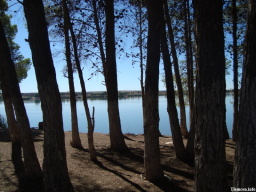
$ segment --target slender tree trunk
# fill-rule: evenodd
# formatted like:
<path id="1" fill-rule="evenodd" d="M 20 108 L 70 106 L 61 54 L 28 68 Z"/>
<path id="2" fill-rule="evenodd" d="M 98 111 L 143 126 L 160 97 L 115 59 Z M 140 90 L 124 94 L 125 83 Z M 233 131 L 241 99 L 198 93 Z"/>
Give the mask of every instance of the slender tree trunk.
<path id="1" fill-rule="evenodd" d="M 144 58 L 143 51 L 143 35 L 142 22 L 143 24 L 142 15 L 142 5 L 141 3 L 137 6 L 139 6 L 139 12 L 138 10 L 139 14 L 139 47 L 140 63 L 140 84 L 141 90 L 142 104 L 142 108 L 143 110 L 144 106 L 145 98 L 144 100 L 145 95 L 144 78 L 144 66 L 143 62 Z M 158 135 L 161 136 L 162 136 L 162 135 L 159 129 L 158 130 Z"/>
<path id="2" fill-rule="evenodd" d="M 5 110 L 7 118 L 8 127 L 12 144 L 20 144 L 21 146 L 20 130 L 17 123 L 14 112 L 11 96 L 9 93 L 7 85 L 8 84 L 4 81 L 3 76 L 5 75 L 1 74 L 4 72 L 1 70 L 0 78 L 2 94 L 5 107 Z"/>
<path id="3" fill-rule="evenodd" d="M 106 60 L 106 57 L 104 51 L 102 36 L 101 30 L 99 24 L 98 13 L 97 11 L 96 0 L 92 0 L 93 7 L 94 17 L 94 21 L 96 28 L 98 41 L 100 53 L 101 58 L 103 67 L 103 73 L 105 77 Z"/>
<path id="4" fill-rule="evenodd" d="M 105 41 L 106 47 L 106 60 L 104 72 L 105 72 L 105 79 L 107 91 L 108 111 L 109 118 L 110 138 L 110 144 L 112 149 L 123 152 L 124 151 L 129 151 L 125 143 L 123 134 L 121 129 L 121 125 L 119 111 L 118 100 L 118 96 L 117 73 L 116 63 L 115 40 L 115 29 L 114 6 L 114 0 L 105 0 L 106 23 L 106 37 Z"/>
<path id="5" fill-rule="evenodd" d="M 76 65 L 78 72 L 80 82 L 82 93 L 83 101 L 86 115 L 88 128 L 88 144 L 89 148 L 90 158 L 92 161 L 96 161 L 97 160 L 96 151 L 94 145 L 94 140 L 93 135 L 95 122 L 94 124 L 94 114 L 92 119 L 91 117 L 90 112 L 87 100 L 86 89 L 80 62 L 78 54 L 76 37 L 72 26 L 69 14 L 68 12 L 69 22 L 69 26 L 71 34 L 72 41 L 74 50 L 74 53 Z"/>
<path id="6" fill-rule="evenodd" d="M 35 180 L 39 181 L 42 180 L 42 173 L 41 168 L 39 162 L 37 158 L 31 133 L 29 121 L 27 116 L 25 107 L 23 101 L 18 82 L 14 64 L 12 60 L 7 40 L 5 35 L 3 25 L 0 19 L 0 53 L 1 51 L 0 58 L 0 69 L 3 76 L 3 81 L 7 82 L 8 91 L 11 96 L 12 102 L 14 107 L 21 136 L 22 148 L 23 148 L 24 164 L 26 175 L 29 180 Z"/>
<path id="7" fill-rule="evenodd" d="M 226 126 L 225 91 L 226 87 L 225 82 L 225 66 L 224 43 L 224 38 L 222 16 L 222 0 L 193 0 L 193 4 L 195 13 L 196 37 L 197 47 L 197 61 L 198 65 L 197 72 L 196 97 L 195 102 L 196 112 L 195 123 L 196 127 L 195 132 L 195 191 L 200 192 L 209 191 L 214 192 L 227 191 L 225 151 L 225 132 Z"/>
<path id="8" fill-rule="evenodd" d="M 249 0 L 248 6 L 247 23 L 247 31 L 245 45 L 245 57 L 243 67 L 243 73 L 241 91 L 238 126 L 238 134 L 235 153 L 234 176 L 234 187 L 244 188 L 251 187 L 256 187 L 256 163 L 255 165 L 256 154 L 255 150 L 256 148 L 256 144 L 255 140 L 256 134 L 256 120 L 255 116 L 256 112 L 256 102 L 255 98 L 256 92 L 256 66 L 255 68 L 256 60 L 255 50 L 256 48 L 256 25 L 255 27 L 256 19 L 256 0 Z"/>
<path id="9" fill-rule="evenodd" d="M 159 119 L 158 98 L 159 86 L 158 88 L 159 78 L 159 69 L 160 51 L 160 47 L 161 25 L 164 23 L 161 19 L 162 11 L 162 3 L 157 0 L 153 0 L 151 1 L 147 1 L 148 5 L 148 31 L 147 54 L 146 76 L 145 83 L 145 99 L 143 112 L 144 124 L 144 139 L 145 143 L 144 160 L 146 179 L 150 181 L 157 181 L 163 179 L 163 171 L 161 165 L 160 157 L 159 140 L 158 134 L 159 132 Z"/>
<path id="10" fill-rule="evenodd" d="M 68 78 L 70 93 L 70 101 L 71 113 L 72 133 L 72 140 L 70 143 L 72 147 L 77 148 L 82 148 L 82 146 L 79 134 L 78 121 L 77 114 L 76 99 L 74 83 L 73 76 L 73 68 L 71 58 L 71 54 L 69 36 L 69 17 L 68 8 L 65 0 L 63 0 L 64 20 L 64 32 L 65 40 L 66 54 L 65 52 L 67 62 L 68 74 Z"/>
<path id="11" fill-rule="evenodd" d="M 116 64 L 115 45 L 114 21 L 114 4 L 113 0 L 108 0 L 105 2 L 106 6 L 105 5 L 106 15 L 106 54 L 105 56 L 103 45 L 102 34 L 100 29 L 98 16 L 97 11 L 96 1 L 92 0 L 93 7 L 94 11 L 94 20 L 96 28 L 101 58 L 103 66 L 103 71 L 107 90 L 108 100 L 108 112 L 109 120 L 110 138 L 111 148 L 118 151 L 127 151 L 128 149 L 125 143 L 121 128 L 121 124 L 120 120 L 118 102 L 117 76 Z"/>
<path id="12" fill-rule="evenodd" d="M 233 106 L 234 110 L 233 115 L 233 120 L 232 137 L 235 142 L 237 139 L 237 132 L 238 114 L 238 59 L 237 48 L 238 50 L 237 43 L 237 13 L 236 0 L 232 0 L 233 18 L 233 76 L 234 94 L 234 101 Z"/>
<path id="13" fill-rule="evenodd" d="M 175 97 L 174 84 L 173 80 L 171 63 L 166 34 L 165 25 L 162 26 L 161 39 L 161 50 L 163 57 L 164 66 L 165 74 L 165 78 L 167 93 L 168 115 L 169 113 L 170 124 L 173 140 L 175 151 L 177 158 L 183 161 L 185 161 L 187 155 L 185 149 L 183 141 L 180 127 L 179 122 L 177 109 L 175 103 Z"/>
<path id="14" fill-rule="evenodd" d="M 143 58 L 143 42 L 142 35 L 143 31 L 142 26 L 143 21 L 142 20 L 142 5 L 140 2 L 139 7 L 139 43 L 140 41 L 139 45 L 140 61 L 140 85 L 141 89 L 142 103 L 142 109 L 144 106 L 144 98 L 145 94 L 144 87 L 144 75 Z"/>
<path id="15" fill-rule="evenodd" d="M 173 58 L 174 70 L 175 72 L 176 82 L 178 90 L 178 94 L 180 109 L 180 126 L 182 134 L 186 139 L 188 135 L 188 133 L 186 123 L 186 117 L 185 106 L 183 90 L 179 69 L 178 59 L 176 51 L 176 47 L 175 45 L 173 31 L 171 23 L 171 21 L 168 10 L 167 0 L 164 0 L 164 5 L 165 15 L 166 21 L 168 28 L 169 39 L 171 44 L 171 54 Z"/>
<path id="16" fill-rule="evenodd" d="M 193 114 L 191 118 L 190 129 L 187 140 L 186 148 L 187 156 L 187 160 L 188 164 L 192 165 L 193 166 L 194 166 L 195 156 L 194 143 L 195 145 L 195 108 L 194 111 L 192 111 Z"/>
<path id="17" fill-rule="evenodd" d="M 20 134 L 20 130 L 17 123 L 14 112 L 11 96 L 9 93 L 7 84 L 4 78 L 3 70 L 0 70 L 0 78 L 2 94 L 3 99 L 5 107 L 9 132 L 12 144 L 12 159 L 15 170 L 16 175 L 18 175 L 18 179 L 21 174 L 23 179 L 26 174 L 24 164 L 22 160 L 22 150 Z"/>
<path id="18" fill-rule="evenodd" d="M 189 99 L 190 117 L 190 130 L 193 125 L 191 125 L 194 114 L 194 84 L 193 59 L 192 38 L 191 23 L 189 5 L 189 0 L 184 0 L 184 8 L 185 12 L 184 16 L 185 24 L 185 31 L 186 51 L 187 69 L 187 75 L 188 93 Z"/>
<path id="19" fill-rule="evenodd" d="M 43 164 L 44 182 L 44 187 L 45 191 L 56 191 L 69 192 L 74 191 L 69 177 L 66 159 L 66 155 L 64 135 L 62 113 L 62 107 L 60 95 L 56 79 L 56 75 L 53 63 L 47 29 L 47 24 L 45 19 L 44 8 L 43 4 L 41 0 L 24 0 L 23 5 L 29 33 L 29 42 L 32 53 L 33 64 L 35 69 L 38 87 L 43 114 L 44 129 L 45 133 L 44 138 L 44 160 Z"/>
<path id="20" fill-rule="evenodd" d="M 190 159 L 189 158 L 189 162 L 193 164 L 194 162 L 194 146 L 195 126 L 195 115 L 194 102 L 195 104 L 194 95 L 194 80 L 193 61 L 193 57 L 192 40 L 191 21 L 190 17 L 189 0 L 184 0 L 184 8 L 185 12 L 184 16 L 185 24 L 185 34 L 186 50 L 187 70 L 187 83 L 188 87 L 189 107 L 190 120 L 189 127 L 190 129 L 188 134 L 187 141 L 186 150 Z"/>

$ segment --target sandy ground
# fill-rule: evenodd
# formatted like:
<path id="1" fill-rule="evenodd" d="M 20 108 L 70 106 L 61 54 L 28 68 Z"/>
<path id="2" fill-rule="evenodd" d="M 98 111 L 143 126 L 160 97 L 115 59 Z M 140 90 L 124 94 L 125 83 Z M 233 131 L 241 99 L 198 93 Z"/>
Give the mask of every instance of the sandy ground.
<path id="1" fill-rule="evenodd" d="M 169 191 L 179 192 L 180 191 L 193 191 L 194 180 L 193 171 L 195 169 L 178 160 L 175 156 L 171 137 L 167 136 L 160 137 L 161 162 L 163 166 L 164 173 L 168 179 L 168 184 L 164 183 L 156 185 L 144 179 L 143 155 L 144 141 L 143 135 L 125 134 L 126 142 L 131 152 L 130 154 L 120 154 L 109 149 L 110 145 L 109 139 L 109 135 L 98 133 L 94 133 L 95 146 L 97 151 L 98 163 L 91 162 L 89 157 L 87 141 L 87 134 L 81 133 L 80 135 L 84 149 L 82 150 L 75 149 L 70 146 L 71 132 L 66 132 L 65 135 L 67 156 L 67 160 L 70 178 L 76 192 L 95 191 L 108 191 L 112 192 L 117 191 L 123 192 L 142 191 L 152 192 Z M 11 158 L 11 144 L 6 130 L 0 130 L 0 192 L 7 192 L 20 191 L 17 177 L 15 174 L 13 164 Z M 234 157 L 234 144 L 231 140 L 227 140 L 226 146 L 227 164 L 227 174 L 229 186 L 232 186 L 232 172 Z M 37 130 L 33 130 L 35 145 L 39 161 L 42 165 L 43 157 L 43 131 Z"/>

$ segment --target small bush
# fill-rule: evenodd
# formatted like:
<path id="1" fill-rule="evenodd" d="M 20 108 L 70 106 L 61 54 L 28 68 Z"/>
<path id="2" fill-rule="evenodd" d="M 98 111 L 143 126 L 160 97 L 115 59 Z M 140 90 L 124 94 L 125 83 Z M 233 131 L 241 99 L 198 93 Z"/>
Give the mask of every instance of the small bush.
<path id="1" fill-rule="evenodd" d="M 7 127 L 7 123 L 5 118 L 0 114 L 0 129 L 6 129 Z"/>

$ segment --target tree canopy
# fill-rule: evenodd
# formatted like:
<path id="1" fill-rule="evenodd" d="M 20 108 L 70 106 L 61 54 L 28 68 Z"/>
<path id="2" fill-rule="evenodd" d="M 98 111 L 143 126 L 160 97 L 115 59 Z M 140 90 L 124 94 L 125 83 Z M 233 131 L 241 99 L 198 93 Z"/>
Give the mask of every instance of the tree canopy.
<path id="1" fill-rule="evenodd" d="M 19 83 L 24 79 L 27 77 L 27 73 L 31 66 L 31 62 L 30 58 L 26 58 L 21 54 L 20 50 L 20 46 L 16 43 L 15 42 L 15 38 L 18 30 L 17 25 L 12 25 L 11 23 L 12 15 L 10 15 L 6 14 L 6 13 L 8 9 L 8 5 L 6 1 L 7 0 L 0 0 L 0 16 L 5 32 L 11 52 L 12 59 L 15 65 L 17 76 Z"/>

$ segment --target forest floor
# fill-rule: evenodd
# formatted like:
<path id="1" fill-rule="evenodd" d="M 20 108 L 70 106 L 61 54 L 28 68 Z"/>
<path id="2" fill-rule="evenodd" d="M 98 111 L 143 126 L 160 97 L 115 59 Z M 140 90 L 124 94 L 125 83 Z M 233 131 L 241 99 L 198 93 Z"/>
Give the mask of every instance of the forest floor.
<path id="1" fill-rule="evenodd" d="M 70 146 L 71 132 L 65 132 L 65 136 L 68 167 L 70 178 L 76 192 L 96 191 L 123 192 L 141 191 L 154 192 L 166 191 L 175 192 L 188 192 L 193 191 L 194 179 L 194 175 L 193 174 L 194 168 L 180 161 L 175 156 L 174 149 L 171 136 L 166 136 L 160 137 L 161 161 L 165 176 L 169 178 L 167 182 L 154 184 L 144 179 L 143 155 L 144 143 L 144 139 L 143 135 L 125 134 L 125 140 L 131 152 L 128 154 L 120 154 L 111 150 L 110 149 L 109 135 L 98 133 L 94 134 L 95 147 L 97 152 L 98 162 L 92 162 L 89 157 L 87 141 L 87 134 L 81 133 L 80 134 L 81 139 L 84 149 L 75 149 Z M 0 129 L 0 192 L 8 192 L 21 191 L 19 185 L 18 179 L 15 173 L 13 164 L 11 158 L 11 144 L 7 130 Z M 228 139 L 226 143 L 227 176 L 229 186 L 232 186 L 232 173 L 234 158 L 234 153 L 235 143 Z M 43 158 L 43 131 L 39 130 L 32 130 L 37 154 L 40 163 L 42 164 Z M 36 192 L 38 190 L 32 185 L 26 187 L 26 191 Z"/>

